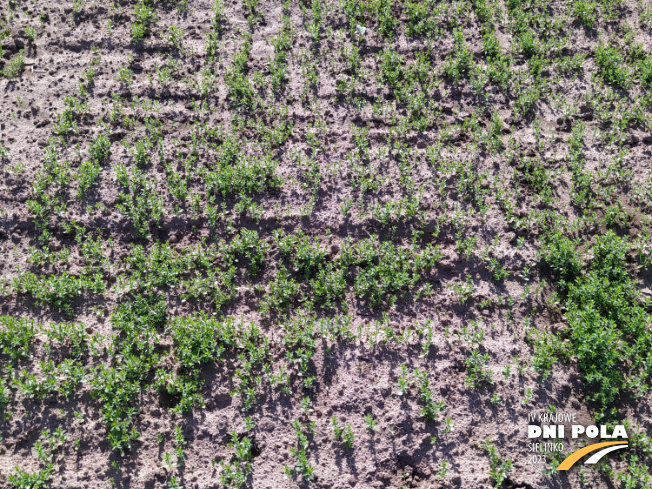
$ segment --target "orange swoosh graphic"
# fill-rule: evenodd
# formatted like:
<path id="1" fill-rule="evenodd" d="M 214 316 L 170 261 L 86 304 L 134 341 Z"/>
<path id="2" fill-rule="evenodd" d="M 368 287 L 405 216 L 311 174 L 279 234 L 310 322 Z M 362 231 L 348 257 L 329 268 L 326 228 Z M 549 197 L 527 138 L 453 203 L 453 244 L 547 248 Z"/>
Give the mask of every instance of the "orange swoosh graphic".
<path id="1" fill-rule="evenodd" d="M 604 442 L 590 445 L 579 450 L 571 454 L 558 466 L 557 470 L 567 470 L 571 468 L 578 460 L 589 453 L 604 447 L 615 445 L 627 445 L 629 442 L 618 441 L 616 442 Z"/>

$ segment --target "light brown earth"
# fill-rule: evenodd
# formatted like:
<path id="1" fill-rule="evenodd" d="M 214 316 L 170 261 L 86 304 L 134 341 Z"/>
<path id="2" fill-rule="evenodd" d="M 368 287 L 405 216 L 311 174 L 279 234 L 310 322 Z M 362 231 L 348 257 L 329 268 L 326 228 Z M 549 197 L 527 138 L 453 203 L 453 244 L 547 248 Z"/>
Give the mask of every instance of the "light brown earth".
<path id="1" fill-rule="evenodd" d="M 556 474 L 549 463 L 532 464 L 527 439 L 528 414 L 552 410 L 576 414 L 583 424 L 591 424 L 598 407 L 586 399 L 587 388 L 575 358 L 557 359 L 548 378 L 535 368 L 532 330 L 548 335 L 568 330 L 564 310 L 549 302 L 556 290 L 554 273 L 541 257 L 540 211 L 549 210 L 576 221 L 584 211 L 572 202 L 569 157 L 570 127 L 586 126 L 582 152 L 588 172 L 599 172 L 622 157 L 621 169 L 633 172 L 610 186 L 615 192 L 595 202 L 605 207 L 620 200 L 633 221 L 617 232 L 647 242 L 652 139 L 646 124 L 627 124 L 618 130 L 600 120 L 595 93 L 616 93 L 613 103 L 604 102 L 617 117 L 638 107 L 649 119 L 648 89 L 636 75 L 628 91 L 613 89 L 599 80 L 594 53 L 601 40 L 626 50 L 638 42 L 648 57 L 652 44 L 645 14 L 646 3 L 597 4 L 595 29 L 585 29 L 568 3 L 526 2 L 516 9 L 560 24 L 551 36 L 561 44 L 538 55 L 554 62 L 543 68 L 544 93 L 524 115 L 517 112 L 517 75 L 504 87 L 490 79 L 474 88 L 470 76 L 448 79 L 443 69 L 455 47 L 452 30 L 459 25 L 478 74 L 489 65 L 483 46 L 478 1 L 426 2 L 426 10 L 440 30 L 432 37 L 408 34 L 408 2 L 386 2 L 398 23 L 392 40 L 383 35 L 371 1 L 363 17 L 350 26 L 341 3 L 326 1 L 318 41 L 306 29 L 314 17 L 311 3 L 263 1 L 252 10 L 240 1 L 227 1 L 216 24 L 210 0 L 190 0 L 186 5 L 151 0 L 157 19 L 141 42 L 131 40 L 137 2 L 4 1 L 0 9 L 5 71 L 21 49 L 25 65 L 15 78 L 0 78 L 0 141 L 8 153 L 1 161 L 0 202 L 1 314 L 34 320 L 41 328 L 29 343 L 29 354 L 14 361 L 0 347 L 0 372 L 10 395 L 0 427 L 0 488 L 40 486 L 11 483 L 17 467 L 32 474 L 46 467 L 33 446 L 46 440 L 42 430 L 64 429 L 68 438 L 48 459 L 53 465 L 46 488 L 167 488 L 177 479 L 183 488 L 224 487 L 222 462 L 233 462 L 232 431 L 252 438 L 252 460 L 243 487 L 270 489 L 297 487 L 342 488 L 487 488 L 496 486 L 484 441 L 494 444 L 501 461 L 514 462 L 501 488 L 621 488 L 616 475 L 586 467 Z M 282 253 L 272 234 L 277 230 L 317 237 L 324 255 L 320 266 L 340 266 L 347 244 L 369 239 L 419 251 L 438 245 L 441 256 L 432 268 L 416 271 L 417 279 L 376 303 L 355 288 L 363 267 L 355 264 L 344 270 L 345 291 L 330 308 L 321 306 L 309 279 Z M 217 320 L 232 318 L 242 327 L 254 322 L 269 342 L 269 353 L 251 375 L 260 377 L 253 407 L 244 410 L 235 373 L 244 367 L 241 344 L 198 366 L 204 406 L 174 414 L 180 398 L 154 388 L 156 368 L 182 373 L 178 350 L 169 330 L 175 319 L 201 312 Z M 137 409 L 132 425 L 140 435 L 122 455 L 109 445 L 101 401 L 90 395 L 97 366 L 124 368 L 119 353 L 122 335 L 111 316 L 120 304 L 130 304 L 139 292 L 162 298 L 166 306 L 164 324 L 155 327 L 154 348 L 161 357 L 146 370 L 129 405 Z M 230 134 L 245 163 L 268 154 L 280 185 L 243 193 L 262 209 L 258 219 L 237 209 L 239 190 L 211 194 L 206 172 L 216 167 Z M 241 229 L 255 230 L 268 247 L 260 274 L 252 277 L 248 258 L 236 260 L 231 297 L 216 307 L 212 281 L 207 295 L 185 300 L 180 296 L 193 278 L 225 271 L 224 253 Z M 312 387 L 303 387 L 298 364 L 289 361 L 285 326 L 304 313 L 319 320 L 350 315 L 350 340 L 317 331 L 308 374 L 316 376 Z M 155 284 L 126 261 L 137 245 L 149 253 L 157 242 L 166 244 L 179 257 L 216 244 L 206 267 L 189 268 Z M 40 276 L 92 276 L 98 272 L 104 292 L 73 291 L 68 313 L 17 289 L 15 280 L 27 271 Z M 120 207 L 119 165 L 142 170 L 162 208 L 160 221 L 147 223 L 142 234 Z M 386 47 L 400 53 L 399 68 L 412 69 L 421 55 L 430 60 L 413 100 L 424 99 L 417 117 L 394 93 L 406 80 L 392 88 L 380 77 L 381 55 Z M 48 376 L 41 361 L 60 362 L 73 357 L 83 369 L 83 379 L 67 399 L 59 390 L 64 377 L 54 376 L 55 388 L 33 400 L 16 379 L 32 372 L 40 385 Z M 516 39 L 506 4 L 492 2 L 496 38 L 525 87 L 534 84 L 531 68 Z M 402 396 L 397 388 L 402 365 L 427 371 L 433 398 L 446 406 L 433 421 L 425 421 L 416 383 Z M 254 88 L 254 107 L 238 107 L 225 81 L 248 32 L 252 38 L 243 73 Z M 81 323 L 88 336 L 99 335 L 99 347 L 75 357 L 68 345 L 49 339 L 44 330 L 65 322 Z M 88 144 L 101 133 L 111 139 L 111 149 L 94 186 L 78 195 L 80 166 L 91 158 Z M 316 478 L 285 477 L 284 466 L 294 467 L 295 420 L 316 425 L 306 452 Z M 283 311 L 261 307 L 279 268 L 285 267 L 301 289 Z M 628 419 L 634 429 L 650 434 L 649 393 L 638 398 L 621 395 L 616 402 L 619 419 Z M 284 15 L 291 30 L 286 76 L 279 89 L 272 86 L 273 40 L 282 33 Z M 148 117 L 161 121 L 161 146 L 147 149 L 152 161 L 138 167 L 133 155 L 135 143 L 151 136 L 144 123 Z M 543 189 L 527 185 L 520 162 L 536 158 L 548 174 L 552 203 L 542 204 Z M 88 112 L 67 135 L 56 136 L 66 97 L 88 102 Z M 82 255 L 83 238 L 65 228 L 74 222 L 99 241 L 104 260 L 87 265 Z M 471 352 L 487 356 L 491 382 L 468 385 Z M 44 196 L 59 197 L 64 209 L 51 205 L 46 213 L 48 240 L 35 222 L 34 203 Z M 373 211 L 375 205 L 420 195 L 415 214 Z M 286 393 L 270 381 L 261 364 L 289 371 Z M 332 417 L 355 434 L 352 449 L 334 438 Z M 265 133 L 285 121 L 292 129 L 284 140 L 266 146 Z M 369 156 L 356 162 L 355 135 L 368 128 Z M 174 428 L 179 426 L 186 441 L 183 463 L 176 464 Z M 561 59 L 587 55 L 578 71 L 561 72 Z M 355 165 L 379 184 L 376 190 L 362 192 Z M 606 230 L 600 223 L 582 228 L 582 246 Z M 90 65 L 97 72 L 85 95 L 80 94 L 80 78 Z M 174 175 L 187 179 L 187 198 L 172 195 Z M 184 31 L 182 46 L 174 47 L 165 39 L 172 25 Z M 631 459 L 609 456 L 608 467 L 624 474 Z M 645 266 L 638 271 L 632 257 L 630 267 L 645 289 L 652 281 Z M 160 69 L 178 61 L 179 71 L 162 84 Z M 460 238 L 478 239 L 468 258 L 458 246 Z M 217 57 L 209 60 L 206 36 L 215 31 Z M 464 303 L 454 289 L 468 280 L 473 289 Z M 432 327 L 432 345 L 423 356 L 423 327 Z M 37 264 L 35 249 L 49 250 L 53 262 Z M 45 159 L 48 145 L 59 153 L 55 170 Z M 500 120 L 494 149 L 489 146 L 492 120 Z M 496 280 L 492 257 L 509 273 Z M 133 71 L 131 85 L 118 78 L 125 67 Z M 316 79 L 310 83 L 305 72 L 314 61 Z M 652 461 L 644 450 L 637 453 L 644 468 Z M 366 413 L 376 420 L 375 431 L 365 427 Z M 398 144 L 408 153 L 401 171 Z M 533 26 L 539 49 L 544 28 Z M 310 398 L 310 411 L 302 411 L 301 399 Z M 224 213 L 211 222 L 211 206 Z M 245 431 L 246 416 L 254 422 L 253 431 Z M 53 255 L 69 250 L 67 262 Z M 359 69 L 350 61 L 359 49 Z M 174 463 L 166 468 L 166 452 Z M 426 127 L 413 126 L 422 117 Z"/>

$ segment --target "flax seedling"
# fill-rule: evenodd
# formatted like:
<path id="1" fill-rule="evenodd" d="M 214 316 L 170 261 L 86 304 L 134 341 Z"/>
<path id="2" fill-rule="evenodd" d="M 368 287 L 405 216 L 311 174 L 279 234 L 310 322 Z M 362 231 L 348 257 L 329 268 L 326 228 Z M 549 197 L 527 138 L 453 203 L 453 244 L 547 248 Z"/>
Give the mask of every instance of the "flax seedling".
<path id="1" fill-rule="evenodd" d="M 186 34 L 186 31 L 174 25 L 173 25 L 168 28 L 167 34 L 163 35 L 163 40 L 175 49 L 179 50 L 183 50 L 183 40 Z"/>
<path id="2" fill-rule="evenodd" d="M 5 78 L 11 79 L 18 78 L 22 73 L 24 69 L 25 63 L 23 54 L 23 50 L 20 50 L 17 55 L 15 55 L 3 69 L 2 73 Z"/>
<path id="3" fill-rule="evenodd" d="M 167 472 L 171 472 L 175 469 L 176 465 L 173 460 L 172 454 L 168 453 L 164 453 L 163 456 L 162 465 L 163 469 L 167 471 Z"/>
<path id="4" fill-rule="evenodd" d="M 493 480 L 495 489 L 498 489 L 502 484 L 511 471 L 514 463 L 510 460 L 501 460 L 501 459 L 494 445 L 487 439 L 481 445 L 478 441 L 477 444 L 479 446 L 487 452 L 490 458 L 490 476 Z"/>
<path id="5" fill-rule="evenodd" d="M 183 434 L 182 428 L 179 426 L 174 427 L 174 440 L 175 450 L 177 458 L 177 464 L 180 468 L 183 464 L 185 459 L 184 449 L 187 443 Z"/>
<path id="6" fill-rule="evenodd" d="M 365 421 L 365 425 L 368 430 L 373 433 L 376 430 L 377 420 L 373 418 L 372 413 L 369 413 L 364 416 Z"/>
<path id="7" fill-rule="evenodd" d="M 339 425 L 337 418 L 334 415 L 331 419 L 331 428 L 334 434 L 335 439 L 341 442 L 344 447 L 349 448 L 353 448 L 354 444 L 354 435 L 350 423 L 343 427 Z"/>
<path id="8" fill-rule="evenodd" d="M 314 411 L 311 406 L 313 406 L 309 397 L 303 397 L 301 401 L 301 409 L 305 416 L 307 416 L 312 413 L 314 412 Z"/>
<path id="9" fill-rule="evenodd" d="M 493 394 L 490 400 L 491 403 L 495 406 L 499 405 L 503 403 L 503 399 L 497 394 Z"/>
<path id="10" fill-rule="evenodd" d="M 445 409 L 445 403 L 442 401 L 435 401 L 431 388 L 429 379 L 426 371 L 416 369 L 414 373 L 420 394 L 420 398 L 423 405 L 421 410 L 421 414 L 425 419 L 427 421 L 432 421 L 437 419 L 439 413 Z"/>
<path id="11" fill-rule="evenodd" d="M 154 7 L 151 5 L 149 0 L 140 0 L 136 5 L 134 9 L 135 11 L 135 21 L 131 25 L 132 40 L 135 44 L 141 41 L 149 34 L 150 27 L 156 22 L 156 13 Z"/>
<path id="12" fill-rule="evenodd" d="M 35 42 L 36 36 L 35 30 L 34 28 L 30 26 L 26 26 L 25 29 L 26 35 L 29 42 L 33 44 Z"/>
<path id="13" fill-rule="evenodd" d="M 349 198 L 345 198 L 344 197 L 343 202 L 340 206 L 340 213 L 341 211 L 343 217 L 347 217 L 350 213 L 350 211 L 353 205 L 353 199 Z"/>
<path id="14" fill-rule="evenodd" d="M 167 485 L 168 489 L 183 489 L 181 482 L 176 476 L 172 476 L 168 482 Z"/>
<path id="15" fill-rule="evenodd" d="M 466 383 L 471 387 L 476 387 L 485 382 L 491 384 L 493 383 L 492 371 L 488 368 L 489 360 L 489 354 L 487 353 L 482 354 L 479 350 L 476 349 L 472 351 L 470 356 L 466 359 L 467 369 Z"/>
<path id="16" fill-rule="evenodd" d="M 473 283 L 471 277 L 471 275 L 467 275 L 465 282 L 456 282 L 447 286 L 456 294 L 460 304 L 464 304 L 472 297 L 473 291 Z"/>
<path id="17" fill-rule="evenodd" d="M 445 461 L 442 461 L 436 473 L 436 476 L 441 479 L 445 478 L 446 476 L 450 471 L 448 462 L 444 460 Z"/>
<path id="18" fill-rule="evenodd" d="M 0 142 L 0 160 L 9 160 L 9 152 L 7 148 Z"/>
<path id="19" fill-rule="evenodd" d="M 408 391 L 410 387 L 413 383 L 413 381 L 410 377 L 410 373 L 408 367 L 405 365 L 401 365 L 401 373 L 398 378 L 397 388 L 399 391 L 399 396 L 404 396 Z"/>
<path id="20" fill-rule="evenodd" d="M 16 475 L 9 475 L 8 479 L 14 488 L 19 489 L 24 489 L 43 488 L 47 487 L 53 470 L 54 470 L 54 465 L 50 463 L 44 468 L 39 471 L 31 473 L 23 470 L 18 467 L 15 468 Z"/>
<path id="21" fill-rule="evenodd" d="M 232 462 L 228 463 L 223 459 L 220 463 L 222 470 L 220 477 L 220 481 L 228 487 L 239 488 L 246 484 L 248 477 L 252 470 L 251 461 L 253 457 L 253 440 L 250 436 L 240 435 L 233 430 L 230 435 L 231 441 L 228 446 L 234 451 Z"/>
<path id="22" fill-rule="evenodd" d="M 284 465 L 285 478 L 291 478 L 300 474 L 304 481 L 308 481 L 313 480 L 315 476 L 313 468 L 308 458 L 307 450 L 310 444 L 306 433 L 310 434 L 314 434 L 315 430 L 315 425 L 313 421 L 304 426 L 297 420 L 294 420 L 292 423 L 297 439 L 297 447 L 291 447 L 290 452 L 295 458 L 295 463 L 294 467 Z"/>

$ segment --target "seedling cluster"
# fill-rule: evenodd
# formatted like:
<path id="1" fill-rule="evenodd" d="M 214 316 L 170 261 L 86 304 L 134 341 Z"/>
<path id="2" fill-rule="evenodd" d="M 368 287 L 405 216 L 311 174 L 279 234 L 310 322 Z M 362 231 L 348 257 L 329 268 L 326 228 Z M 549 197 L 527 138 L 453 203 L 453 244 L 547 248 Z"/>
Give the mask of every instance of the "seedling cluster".
<path id="1" fill-rule="evenodd" d="M 649 422 L 642 407 L 651 401 L 651 208 L 652 7 L 644 2 L 517 0 L 236 0 L 131 0 L 118 2 L 11 0 L 0 8 L 0 86 L 4 93 L 0 131 L 0 247 L 3 258 L 0 284 L 0 459 L 2 488 L 134 486 L 137 477 L 148 487 L 259 487 L 332 487 L 341 482 L 413 488 L 425 484 L 510 487 L 528 479 L 537 488 L 584 484 L 591 468 L 554 478 L 560 455 L 551 456 L 544 467 L 524 467 L 513 432 L 529 411 L 554 404 L 608 424 L 626 418 L 632 450 L 598 464 L 590 477 L 598 487 L 647 487 L 651 484 Z M 488 472 L 462 470 L 470 465 L 488 467 Z"/>

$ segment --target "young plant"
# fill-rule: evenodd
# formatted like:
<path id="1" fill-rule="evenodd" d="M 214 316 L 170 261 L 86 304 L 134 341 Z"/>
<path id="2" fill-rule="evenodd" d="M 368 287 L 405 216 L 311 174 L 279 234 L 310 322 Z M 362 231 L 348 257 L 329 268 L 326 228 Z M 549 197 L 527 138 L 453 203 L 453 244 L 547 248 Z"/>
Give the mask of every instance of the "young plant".
<path id="1" fill-rule="evenodd" d="M 478 441 L 478 445 L 485 450 L 486 450 L 490 458 L 490 476 L 493 480 L 494 484 L 494 489 L 500 488 L 512 469 L 513 463 L 511 460 L 501 460 L 494 445 L 487 439 L 481 445 Z"/>
<path id="2" fill-rule="evenodd" d="M 369 431 L 374 432 L 376 428 L 377 423 L 376 419 L 374 419 L 371 413 L 367 413 L 364 418 L 366 427 Z"/>
<path id="3" fill-rule="evenodd" d="M 18 78 L 22 73 L 24 69 L 25 63 L 24 61 L 23 50 L 20 50 L 16 56 L 14 56 L 4 68 L 2 73 L 4 77 L 9 79 Z"/>
<path id="4" fill-rule="evenodd" d="M 421 414 L 425 419 L 427 421 L 432 421 L 437 419 L 438 414 L 445 409 L 445 403 L 442 401 L 435 401 L 430 386 L 430 382 L 428 378 L 426 370 L 415 370 L 414 374 L 416 378 L 423 406 L 421 410 Z"/>
<path id="5" fill-rule="evenodd" d="M 304 432 L 304 427 L 298 420 L 294 420 L 291 425 L 295 430 L 297 438 L 297 447 L 291 447 L 290 452 L 295 458 L 295 463 L 294 467 L 284 465 L 285 477 L 288 478 L 293 477 L 298 474 L 301 475 L 304 481 L 312 481 L 315 477 L 314 470 L 308 458 L 307 450 L 310 445 L 306 432 Z M 305 427 L 308 434 L 314 434 L 315 429 L 314 422 L 311 422 Z"/>
<path id="6" fill-rule="evenodd" d="M 253 438 L 245 435 L 239 435 L 233 430 L 230 435 L 232 440 L 228 445 L 234 452 L 231 463 L 229 463 L 224 460 L 220 462 L 222 469 L 220 476 L 220 481 L 226 486 L 236 488 L 242 487 L 246 484 L 248 477 L 252 470 L 251 461 L 253 457 Z"/>
<path id="7" fill-rule="evenodd" d="M 340 427 L 337 419 L 334 415 L 331 419 L 331 426 L 336 440 L 341 442 L 344 447 L 348 448 L 353 448 L 354 442 L 354 435 L 350 423 L 343 427 Z"/>
<path id="8" fill-rule="evenodd" d="M 131 23 L 132 40 L 135 44 L 141 41 L 149 34 L 150 27 L 156 22 L 156 12 L 152 4 L 152 0 L 140 0 L 135 7 L 135 22 Z"/>

